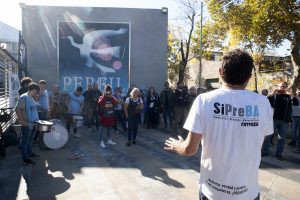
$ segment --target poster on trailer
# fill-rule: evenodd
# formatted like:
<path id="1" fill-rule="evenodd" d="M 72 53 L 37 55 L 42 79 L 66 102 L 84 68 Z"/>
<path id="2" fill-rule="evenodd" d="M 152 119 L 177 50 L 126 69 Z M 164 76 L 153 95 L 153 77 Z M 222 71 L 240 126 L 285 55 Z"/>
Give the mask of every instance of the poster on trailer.
<path id="1" fill-rule="evenodd" d="M 128 90 L 129 80 L 130 52 L 130 23 L 110 23 L 88 22 L 58 22 L 58 45 L 59 81 L 60 89 L 67 92 L 73 92 L 77 86 L 82 86 L 85 91 L 88 84 L 92 84 L 96 81 L 99 85 L 99 89 L 103 91 L 105 84 L 110 84 L 113 88 L 122 86 L 124 91 Z"/>

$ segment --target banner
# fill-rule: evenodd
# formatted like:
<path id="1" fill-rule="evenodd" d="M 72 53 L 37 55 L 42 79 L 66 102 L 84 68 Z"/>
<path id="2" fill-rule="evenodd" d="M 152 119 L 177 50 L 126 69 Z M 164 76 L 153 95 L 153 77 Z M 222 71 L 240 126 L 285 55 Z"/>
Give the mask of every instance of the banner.
<path id="1" fill-rule="evenodd" d="M 88 85 L 97 82 L 101 91 L 104 89 L 105 84 L 110 84 L 113 88 L 122 86 L 124 91 L 128 90 L 129 80 L 130 50 L 130 23 L 109 23 L 87 22 L 58 22 L 58 29 L 59 39 L 58 45 L 59 81 L 60 89 L 64 91 L 71 92 L 75 90 L 77 86 L 82 86 L 85 91 Z"/>
<path id="2" fill-rule="evenodd" d="M 15 74 L 9 71 L 8 74 L 8 78 L 9 82 L 8 80 L 9 92 L 9 106 L 10 108 L 14 108 L 17 102 L 19 96 L 18 92 L 19 86 L 19 81 L 18 74 Z"/>

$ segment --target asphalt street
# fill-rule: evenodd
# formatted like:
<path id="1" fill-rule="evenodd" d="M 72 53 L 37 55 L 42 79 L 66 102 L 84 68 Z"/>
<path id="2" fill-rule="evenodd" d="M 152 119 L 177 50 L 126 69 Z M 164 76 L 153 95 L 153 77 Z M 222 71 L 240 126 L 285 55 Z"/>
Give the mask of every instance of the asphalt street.
<path id="1" fill-rule="evenodd" d="M 16 146 L 7 148 L 7 156 L 0 159 L 0 200 L 24 199 L 49 200 L 59 199 L 64 200 L 88 200 L 93 199 L 116 200 L 189 200 L 198 199 L 197 181 L 199 177 L 199 167 L 200 149 L 196 155 L 191 157 L 183 157 L 163 150 L 164 140 L 171 136 L 175 136 L 171 130 L 157 129 L 147 129 L 140 127 L 138 135 L 138 144 L 130 147 L 125 146 L 127 138 L 125 132 L 113 133 L 112 138 L 118 145 L 109 145 L 104 149 L 99 146 L 99 137 L 96 131 L 89 132 L 84 126 L 80 130 L 81 138 L 70 138 L 66 146 L 57 150 L 40 150 L 37 144 L 33 146 L 35 152 L 42 157 L 34 159 L 36 163 L 33 167 L 21 165 L 20 154 Z M 287 160 L 279 161 L 273 155 L 263 158 L 261 164 L 259 172 L 259 182 L 261 190 L 261 199 L 296 200 L 300 198 L 300 154 L 294 153 L 293 148 L 287 147 L 285 154 Z M 81 155 L 74 159 L 68 159 L 69 155 Z"/>

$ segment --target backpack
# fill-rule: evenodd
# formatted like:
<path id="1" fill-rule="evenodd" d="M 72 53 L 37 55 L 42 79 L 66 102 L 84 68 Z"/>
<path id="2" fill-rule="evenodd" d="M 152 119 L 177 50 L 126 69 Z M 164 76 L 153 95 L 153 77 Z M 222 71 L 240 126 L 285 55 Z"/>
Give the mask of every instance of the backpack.
<path id="1" fill-rule="evenodd" d="M 140 115 L 141 109 L 137 109 L 139 108 L 136 106 L 140 105 L 140 99 L 139 97 L 137 102 L 135 102 L 132 100 L 134 99 L 130 97 L 129 100 L 128 109 L 127 107 L 128 116 L 131 117 L 136 117 L 139 113 Z"/>

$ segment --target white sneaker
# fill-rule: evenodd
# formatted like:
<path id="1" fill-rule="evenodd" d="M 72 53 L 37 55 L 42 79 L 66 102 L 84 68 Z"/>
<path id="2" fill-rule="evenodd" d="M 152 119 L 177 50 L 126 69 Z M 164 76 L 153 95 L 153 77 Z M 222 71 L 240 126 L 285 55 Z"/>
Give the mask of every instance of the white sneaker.
<path id="1" fill-rule="evenodd" d="M 75 136 L 73 137 L 80 138 L 80 134 L 77 133 L 73 135 Z"/>
<path id="2" fill-rule="evenodd" d="M 106 146 L 103 141 L 101 141 L 100 146 L 103 148 L 107 147 Z"/>
<path id="3" fill-rule="evenodd" d="M 107 142 L 107 144 L 116 145 L 115 141 L 114 143 L 110 138 Z"/>

